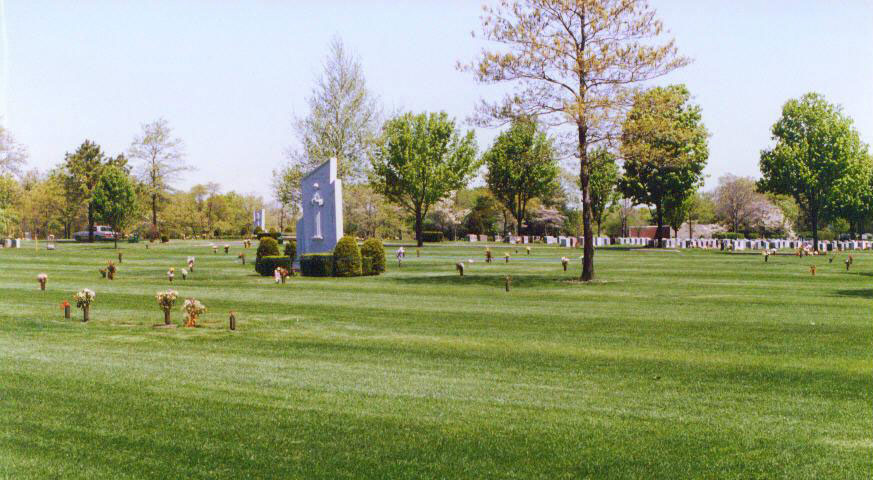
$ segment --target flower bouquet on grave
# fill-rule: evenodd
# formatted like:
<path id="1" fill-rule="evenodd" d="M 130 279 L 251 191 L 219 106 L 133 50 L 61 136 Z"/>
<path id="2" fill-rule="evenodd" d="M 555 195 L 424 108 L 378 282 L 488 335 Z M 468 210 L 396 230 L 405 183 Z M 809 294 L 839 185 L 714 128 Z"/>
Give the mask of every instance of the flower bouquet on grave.
<path id="1" fill-rule="evenodd" d="M 96 296 L 95 292 L 91 290 L 86 288 L 86 289 L 81 290 L 74 295 L 74 299 L 77 307 L 83 310 L 83 322 L 89 321 L 90 317 L 90 305 L 94 300 Z"/>
<path id="2" fill-rule="evenodd" d="M 187 298 L 184 303 L 182 309 L 185 314 L 186 320 L 185 327 L 196 327 L 199 316 L 207 311 L 206 307 L 199 301 L 193 298 Z"/>
<path id="3" fill-rule="evenodd" d="M 43 291 L 45 290 L 47 281 L 47 274 L 43 273 L 41 273 L 37 275 L 37 279 L 40 286 L 40 290 Z"/>
<path id="4" fill-rule="evenodd" d="M 164 314 L 164 325 L 170 325 L 171 321 L 171 311 L 177 298 L 177 292 L 171 289 L 165 291 L 156 293 L 156 299 L 159 306 Z"/>

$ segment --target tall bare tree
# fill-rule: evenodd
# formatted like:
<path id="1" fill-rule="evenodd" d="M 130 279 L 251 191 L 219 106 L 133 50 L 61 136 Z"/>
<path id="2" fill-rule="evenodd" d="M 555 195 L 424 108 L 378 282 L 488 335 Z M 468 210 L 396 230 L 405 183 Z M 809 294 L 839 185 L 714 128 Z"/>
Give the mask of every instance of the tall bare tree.
<path id="1" fill-rule="evenodd" d="M 369 156 L 379 130 L 380 114 L 376 99 L 367 87 L 362 68 L 358 59 L 348 51 L 338 36 L 332 40 L 322 74 L 308 99 L 310 111 L 308 115 L 295 121 L 295 127 L 303 151 L 291 151 L 291 163 L 300 165 L 303 171 L 308 171 L 332 157 L 338 159 L 338 175 L 342 181 L 352 183 L 365 179 Z"/>
<path id="2" fill-rule="evenodd" d="M 727 174 L 719 178 L 719 184 L 714 193 L 716 214 L 735 232 L 739 232 L 740 228 L 748 226 L 759 207 L 761 194 L 757 193 L 756 181 L 750 177 L 739 177 L 731 174 Z"/>
<path id="3" fill-rule="evenodd" d="M 0 174 L 15 174 L 20 173 L 22 167 L 26 161 L 27 157 L 27 153 L 25 149 L 21 144 L 17 143 L 10 133 L 0 125 Z"/>
<path id="4" fill-rule="evenodd" d="M 178 174 L 191 168 L 184 163 L 184 145 L 182 139 L 173 137 L 172 129 L 165 119 L 161 118 L 153 122 L 142 125 L 142 133 L 134 139 L 129 149 L 129 156 L 139 162 L 136 173 L 145 188 L 149 198 L 153 235 L 158 232 L 158 212 L 160 208 L 159 202 L 165 198 L 172 190 L 172 185 Z"/>
<path id="5" fill-rule="evenodd" d="M 500 123 L 517 116 L 538 116 L 556 126 L 564 126 L 572 129 L 568 143 L 579 160 L 583 208 L 584 257 L 581 281 L 594 279 L 594 258 L 588 145 L 609 142 L 616 135 L 621 117 L 637 84 L 663 75 L 688 63 L 686 58 L 679 56 L 673 40 L 658 44 L 658 38 L 665 29 L 645 0 L 500 0 L 498 7 L 485 6 L 482 21 L 483 38 L 503 45 L 503 49 L 483 52 L 476 62 L 460 68 L 472 72 L 481 83 L 513 82 L 517 89 L 496 103 L 481 102 L 478 119 L 484 125 Z"/>
<path id="6" fill-rule="evenodd" d="M 283 166 L 279 169 L 272 172 L 273 178 L 271 186 L 273 191 L 273 195 L 279 206 L 279 226 L 280 230 L 284 230 L 285 220 L 285 216 L 289 215 L 289 221 L 293 221 L 302 209 L 301 200 L 302 193 L 301 188 L 301 181 L 304 175 L 301 164 L 290 163 Z"/>

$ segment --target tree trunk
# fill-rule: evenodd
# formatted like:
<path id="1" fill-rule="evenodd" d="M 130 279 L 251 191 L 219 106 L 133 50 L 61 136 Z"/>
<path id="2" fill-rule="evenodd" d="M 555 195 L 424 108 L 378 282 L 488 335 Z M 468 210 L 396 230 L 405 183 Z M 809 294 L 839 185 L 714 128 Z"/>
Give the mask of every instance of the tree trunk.
<path id="1" fill-rule="evenodd" d="M 415 229 L 417 244 L 418 248 L 423 246 L 423 238 L 422 234 L 423 226 L 423 218 L 422 212 L 420 208 L 416 208 L 415 217 Z"/>
<path id="2" fill-rule="evenodd" d="M 812 225 L 813 243 L 813 250 L 818 252 L 818 209 L 815 207 L 810 208 L 810 213 Z"/>
<path id="3" fill-rule="evenodd" d="M 594 279 L 594 267 L 593 260 L 594 254 L 591 207 L 589 162 L 587 156 L 587 127 L 581 123 L 578 126 L 578 136 L 580 160 L 580 183 L 582 195 L 583 211 L 583 268 L 580 276 L 580 280 L 586 282 L 590 281 Z"/>
<path id="4" fill-rule="evenodd" d="M 88 209 L 88 218 L 89 242 L 92 243 L 94 242 L 94 218 L 93 205 L 89 200 Z"/>
<path id="5" fill-rule="evenodd" d="M 656 204 L 656 213 L 657 221 L 656 236 L 658 248 L 663 248 L 662 225 L 663 227 L 663 212 L 661 206 L 658 204 Z"/>
<path id="6" fill-rule="evenodd" d="M 151 207 L 152 213 L 153 235 L 157 235 L 158 232 L 157 227 L 157 193 L 152 194 L 152 198 Z"/>

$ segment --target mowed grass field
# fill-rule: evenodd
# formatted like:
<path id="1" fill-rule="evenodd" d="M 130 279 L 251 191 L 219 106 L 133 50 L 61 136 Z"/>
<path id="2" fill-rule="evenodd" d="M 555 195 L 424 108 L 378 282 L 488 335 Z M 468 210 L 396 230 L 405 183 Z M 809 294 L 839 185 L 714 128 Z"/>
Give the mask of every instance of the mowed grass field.
<path id="1" fill-rule="evenodd" d="M 760 255 L 697 251 L 642 251 L 598 249 L 596 283 L 577 284 L 580 251 L 537 245 L 530 256 L 506 247 L 494 247 L 496 262 L 486 266 L 482 246 L 427 246 L 416 259 L 415 247 L 407 247 L 408 259 L 399 270 L 389 246 L 389 272 L 380 277 L 336 279 L 294 277 L 285 286 L 253 274 L 254 247 L 244 267 L 235 257 L 243 248 L 234 242 L 229 255 L 213 254 L 206 242 L 173 242 L 168 245 L 120 245 L 125 257 L 115 281 L 101 280 L 98 268 L 117 255 L 110 245 L 60 244 L 56 251 L 0 249 L 0 479 L 73 478 L 741 478 L 838 479 L 871 478 L 873 466 L 873 254 L 857 253 L 851 272 L 845 270 L 843 253 L 831 264 L 826 257 L 778 256 L 765 264 Z M 163 318 L 153 296 L 167 287 L 166 270 L 176 266 L 179 300 L 172 320 L 182 323 L 181 299 L 193 295 L 208 307 L 200 329 L 154 329 Z M 97 292 L 88 324 L 74 308 L 73 320 L 64 320 L 59 304 L 86 286 Z M 197 256 L 196 269 L 186 282 L 178 275 L 188 255 Z M 48 290 L 40 293 L 35 277 L 40 271 L 49 274 Z M 461 279 L 455 271 L 455 262 L 474 258 Z M 227 330 L 228 310 L 237 311 L 238 331 Z M 560 257 L 572 258 L 570 272 L 561 271 Z M 512 291 L 504 292 L 504 275 L 512 275 Z M 503 251 L 513 252 L 509 265 L 503 262 Z"/>

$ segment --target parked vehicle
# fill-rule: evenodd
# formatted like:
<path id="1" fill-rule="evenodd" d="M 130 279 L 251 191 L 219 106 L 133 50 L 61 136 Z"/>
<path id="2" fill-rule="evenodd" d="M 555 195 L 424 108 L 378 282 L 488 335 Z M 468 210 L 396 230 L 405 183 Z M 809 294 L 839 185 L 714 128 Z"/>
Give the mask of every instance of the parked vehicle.
<path id="1" fill-rule="evenodd" d="M 96 225 L 94 228 L 94 241 L 115 241 L 117 234 L 108 226 L 104 226 Z M 78 242 L 87 242 L 89 239 L 89 232 L 86 230 L 77 232 L 74 235 L 74 240 Z"/>

